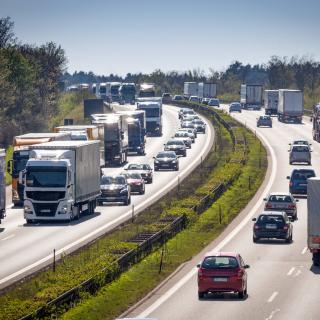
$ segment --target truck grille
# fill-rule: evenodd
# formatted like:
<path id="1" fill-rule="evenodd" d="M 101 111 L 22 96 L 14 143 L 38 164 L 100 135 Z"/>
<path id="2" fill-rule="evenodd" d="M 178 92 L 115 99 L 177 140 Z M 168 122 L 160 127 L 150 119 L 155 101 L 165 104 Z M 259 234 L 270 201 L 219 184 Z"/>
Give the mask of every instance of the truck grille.
<path id="1" fill-rule="evenodd" d="M 55 216 L 58 205 L 58 203 L 33 203 L 34 207 L 36 216 L 43 217 L 51 217 Z"/>
<path id="2" fill-rule="evenodd" d="M 27 198 L 32 199 L 36 201 L 57 201 L 65 198 L 65 192 L 63 191 L 28 191 L 27 193 L 26 191 Z"/>

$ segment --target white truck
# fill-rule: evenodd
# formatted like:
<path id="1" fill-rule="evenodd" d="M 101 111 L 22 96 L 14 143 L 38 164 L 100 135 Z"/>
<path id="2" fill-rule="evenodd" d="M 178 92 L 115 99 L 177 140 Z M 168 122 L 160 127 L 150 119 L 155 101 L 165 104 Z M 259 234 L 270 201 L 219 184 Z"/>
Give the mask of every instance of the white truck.
<path id="1" fill-rule="evenodd" d="M 74 219 L 78 219 L 82 213 L 93 214 L 96 206 L 96 199 L 100 192 L 100 170 L 99 141 L 54 141 L 32 146 L 29 159 L 27 163 L 25 171 L 20 175 L 19 179 L 24 185 L 24 217 L 28 223 L 38 220 L 65 220 L 70 221 Z"/>
<path id="2" fill-rule="evenodd" d="M 198 96 L 198 83 L 196 82 L 184 82 L 184 95 L 187 99 L 188 98 L 191 96 Z"/>
<path id="3" fill-rule="evenodd" d="M 264 102 L 265 114 L 268 115 L 277 115 L 278 113 L 278 107 L 279 91 L 277 90 L 265 90 L 264 93 Z"/>
<path id="4" fill-rule="evenodd" d="M 240 90 L 240 102 L 243 108 L 246 109 L 260 110 L 262 106 L 262 85 L 258 84 L 242 84 Z"/>
<path id="5" fill-rule="evenodd" d="M 320 199 L 320 177 L 314 177 L 307 180 L 307 195 L 308 193 L 307 202 L 307 241 L 308 247 L 313 256 L 313 264 L 319 267 L 320 263 L 320 205 L 319 207 Z"/>
<path id="6" fill-rule="evenodd" d="M 303 94 L 300 90 L 284 89 L 279 89 L 278 113 L 278 120 L 282 122 L 294 122 L 301 123 L 304 109 L 303 102 Z"/>
<path id="7" fill-rule="evenodd" d="M 146 131 L 147 135 L 156 136 L 162 136 L 162 98 L 160 97 L 156 97 L 152 98 L 137 98 L 137 110 L 145 110 L 146 127 Z"/>
<path id="8" fill-rule="evenodd" d="M 216 84 L 212 83 L 206 83 L 200 82 L 202 83 L 198 83 L 198 97 L 201 98 L 212 98 L 216 97 L 217 92 L 217 88 Z"/>
<path id="9" fill-rule="evenodd" d="M 111 83 L 98 83 L 96 86 L 96 97 L 108 101 L 106 102 L 111 102 Z"/>

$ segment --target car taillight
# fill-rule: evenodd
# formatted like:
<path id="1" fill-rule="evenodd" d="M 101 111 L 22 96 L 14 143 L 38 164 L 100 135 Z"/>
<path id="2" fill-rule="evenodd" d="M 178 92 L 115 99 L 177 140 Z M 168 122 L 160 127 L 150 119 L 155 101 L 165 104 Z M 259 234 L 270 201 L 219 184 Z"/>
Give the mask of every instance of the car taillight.
<path id="1" fill-rule="evenodd" d="M 240 269 L 237 273 L 237 279 L 240 280 L 242 279 L 243 275 L 243 270 Z"/>
<path id="2" fill-rule="evenodd" d="M 258 225 L 254 225 L 254 229 L 259 229 L 259 226 Z"/>
<path id="3" fill-rule="evenodd" d="M 288 225 L 284 225 L 283 230 L 288 230 Z"/>
<path id="4" fill-rule="evenodd" d="M 198 277 L 199 279 L 203 279 L 203 272 L 202 268 L 199 268 L 198 271 Z"/>
<path id="5" fill-rule="evenodd" d="M 272 204 L 266 204 L 266 208 L 272 208 Z"/>
<path id="6" fill-rule="evenodd" d="M 292 187 L 293 185 L 292 181 L 291 183 L 290 181 L 289 186 Z"/>
<path id="7" fill-rule="evenodd" d="M 291 204 L 287 207 L 290 209 L 295 209 L 296 207 L 296 205 L 295 204 Z"/>

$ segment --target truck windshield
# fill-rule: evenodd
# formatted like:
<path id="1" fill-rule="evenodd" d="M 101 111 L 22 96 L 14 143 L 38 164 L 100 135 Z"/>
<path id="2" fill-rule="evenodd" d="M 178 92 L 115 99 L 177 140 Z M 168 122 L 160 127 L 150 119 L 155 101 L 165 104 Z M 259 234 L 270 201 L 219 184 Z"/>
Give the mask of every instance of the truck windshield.
<path id="1" fill-rule="evenodd" d="M 159 117 L 159 113 L 160 109 L 158 108 L 147 108 L 142 110 L 145 110 L 146 116 L 147 118 L 154 117 Z"/>
<path id="2" fill-rule="evenodd" d="M 135 124 L 129 124 L 128 129 L 129 138 L 130 137 L 140 137 L 140 135 L 141 131 L 139 126 Z"/>
<path id="3" fill-rule="evenodd" d="M 118 141 L 119 139 L 119 131 L 117 126 L 115 125 L 105 125 L 104 132 L 104 140 L 107 141 L 111 142 L 112 141 Z"/>
<path id="4" fill-rule="evenodd" d="M 27 167 L 26 176 L 26 185 L 29 187 L 38 187 L 57 188 L 61 188 L 66 186 L 66 167 L 36 167 Z"/>

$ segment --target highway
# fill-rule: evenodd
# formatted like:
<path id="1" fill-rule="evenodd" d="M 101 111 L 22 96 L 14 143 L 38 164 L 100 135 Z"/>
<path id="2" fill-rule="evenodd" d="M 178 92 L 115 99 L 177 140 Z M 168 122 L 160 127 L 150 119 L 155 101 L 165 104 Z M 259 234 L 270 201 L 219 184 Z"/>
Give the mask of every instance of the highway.
<path id="1" fill-rule="evenodd" d="M 95 239 L 100 235 L 120 224 L 131 217 L 133 206 L 135 215 L 157 200 L 174 187 L 197 166 L 209 151 L 213 143 L 214 135 L 213 128 L 207 120 L 207 131 L 205 135 L 199 134 L 191 149 L 187 149 L 187 158 L 180 158 L 180 171 L 154 172 L 154 184 L 146 184 L 146 191 L 144 195 L 132 195 L 132 202 L 130 206 L 114 205 L 106 205 L 97 207 L 94 215 L 81 217 L 79 221 L 74 221 L 70 223 L 57 222 L 51 223 L 40 223 L 29 225 L 25 223 L 22 209 L 11 208 L 7 210 L 7 216 L 2 222 L 0 232 L 0 288 L 4 288 L 11 283 L 51 263 L 54 248 L 58 258 L 61 253 L 68 253 Z M 163 149 L 163 144 L 172 137 L 175 131 L 179 128 L 178 109 L 164 104 L 163 109 L 163 137 L 147 137 L 146 156 L 128 156 L 128 162 L 149 163 L 153 166 L 153 156 Z M 107 168 L 103 171 L 109 174 L 122 172 L 122 168 Z"/>
<path id="2" fill-rule="evenodd" d="M 256 118 L 265 112 L 248 110 L 231 115 L 256 131 L 268 149 L 270 163 L 266 179 L 254 198 L 225 231 L 222 235 L 191 260 L 178 269 L 171 278 L 162 284 L 126 314 L 127 317 L 139 316 L 163 320 L 179 320 L 236 319 L 240 320 L 255 319 L 320 319 L 319 297 L 320 279 L 320 268 L 312 267 L 312 258 L 307 249 L 306 215 L 307 211 L 306 198 L 300 198 L 298 205 L 298 220 L 293 223 L 293 243 L 288 244 L 278 241 L 262 241 L 258 243 L 252 243 L 252 218 L 263 210 L 263 199 L 269 192 L 282 191 L 288 192 L 288 182 L 286 178 L 295 167 L 302 168 L 311 166 L 295 165 L 289 165 L 288 150 L 288 144 L 295 138 L 306 138 L 313 144 L 312 165 L 318 176 L 320 164 L 320 144 L 312 141 L 311 130 L 311 123 L 305 120 L 303 124 L 289 124 L 279 123 L 277 119 L 273 117 L 273 128 L 256 128 Z M 239 300 L 237 295 L 229 294 L 209 295 L 206 299 L 198 300 L 197 287 L 196 267 L 205 253 L 212 250 L 219 251 L 238 251 L 250 267 L 248 271 L 248 296 L 243 300 Z"/>

